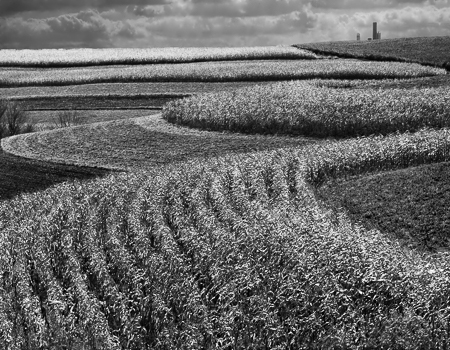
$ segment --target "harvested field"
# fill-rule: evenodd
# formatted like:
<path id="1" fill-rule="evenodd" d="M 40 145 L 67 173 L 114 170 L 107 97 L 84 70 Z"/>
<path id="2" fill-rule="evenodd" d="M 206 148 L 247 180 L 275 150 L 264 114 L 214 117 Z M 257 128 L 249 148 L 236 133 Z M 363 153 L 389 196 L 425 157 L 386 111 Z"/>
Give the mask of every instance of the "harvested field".
<path id="1" fill-rule="evenodd" d="M 295 45 L 296 47 L 308 50 L 323 55 L 335 55 L 339 57 L 356 58 L 360 58 L 372 60 L 384 60 L 408 62 L 414 62 L 442 67 L 450 63 L 449 49 L 450 45 L 450 36 L 442 36 L 440 37 L 406 38 L 375 40 L 369 41 L 344 41 L 302 44 Z"/>

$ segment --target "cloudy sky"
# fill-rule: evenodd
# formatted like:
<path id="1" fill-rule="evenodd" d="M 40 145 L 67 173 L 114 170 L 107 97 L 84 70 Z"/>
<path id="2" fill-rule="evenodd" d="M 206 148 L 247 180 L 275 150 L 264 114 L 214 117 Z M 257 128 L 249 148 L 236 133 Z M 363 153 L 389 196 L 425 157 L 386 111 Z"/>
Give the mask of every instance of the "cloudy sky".
<path id="1" fill-rule="evenodd" d="M 377 21 L 383 38 L 450 35 L 450 0 L 0 0 L 0 48 L 63 48 L 86 47 L 160 47 L 175 46 L 179 47 L 220 46 L 255 46 L 302 43 L 322 41 L 355 39 L 358 31 L 364 40 L 371 36 L 372 22 Z"/>

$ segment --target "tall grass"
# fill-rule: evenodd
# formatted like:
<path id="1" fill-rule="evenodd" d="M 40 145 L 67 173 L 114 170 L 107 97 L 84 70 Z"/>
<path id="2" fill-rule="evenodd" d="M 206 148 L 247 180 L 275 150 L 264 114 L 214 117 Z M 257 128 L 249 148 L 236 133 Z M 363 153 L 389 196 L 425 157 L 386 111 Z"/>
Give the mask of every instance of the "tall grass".
<path id="1" fill-rule="evenodd" d="M 292 149 L 223 158 L 207 162 L 195 161 L 143 174 L 124 174 L 86 183 L 67 183 L 35 195 L 25 195 L 10 202 L 0 202 L 0 286 L 0 343 L 2 348 L 164 349 L 169 348 L 210 349 L 247 348 L 405 348 L 445 348 L 450 335 L 447 323 L 450 267 L 446 253 L 431 256 L 404 250 L 398 242 L 380 232 L 353 225 L 346 216 L 326 209 L 316 198 L 312 188 L 327 177 L 435 161 L 449 160 L 450 132 L 444 129 L 409 134 L 362 138 L 343 142 L 328 142 L 305 149 Z"/>

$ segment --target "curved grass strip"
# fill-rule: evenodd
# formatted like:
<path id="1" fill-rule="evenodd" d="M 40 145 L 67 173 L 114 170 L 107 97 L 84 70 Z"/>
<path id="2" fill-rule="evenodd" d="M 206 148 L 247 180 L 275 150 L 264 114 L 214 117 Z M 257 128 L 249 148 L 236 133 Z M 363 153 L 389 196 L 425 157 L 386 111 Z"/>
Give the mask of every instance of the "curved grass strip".
<path id="1" fill-rule="evenodd" d="M 265 46 L 267 47 L 205 48 L 151 48 L 143 49 L 139 48 L 89 49 L 69 49 L 65 50 L 59 49 L 27 50 L 0 50 L 0 66 L 45 67 L 62 67 L 81 66 L 114 65 L 121 64 L 130 65 L 164 63 L 179 63 L 209 61 L 230 60 L 280 59 L 316 59 L 316 55 L 308 51 L 287 46 Z"/>
<path id="2" fill-rule="evenodd" d="M 215 62 L 195 63 L 142 65 L 138 66 L 118 66 L 104 67 L 40 69 L 26 68 L 0 68 L 0 87 L 36 86 L 89 84 L 99 83 L 162 82 L 218 82 L 311 79 L 317 78 L 326 79 L 374 79 L 397 78 L 413 78 L 446 74 L 444 69 L 426 67 L 416 64 L 375 62 L 352 60 L 295 60 L 259 61 Z"/>
<path id="3" fill-rule="evenodd" d="M 163 110 L 163 117 L 170 122 L 210 130 L 223 130 L 246 133 L 279 134 L 300 135 L 318 137 L 350 137 L 374 134 L 388 134 L 394 132 L 414 131 L 424 127 L 433 127 L 438 128 L 450 126 L 450 93 L 447 87 L 416 89 L 350 89 L 321 87 L 319 81 L 312 84 L 299 81 L 283 82 L 270 85 L 249 87 L 230 92 L 205 94 L 169 103 Z"/>
<path id="4" fill-rule="evenodd" d="M 0 304 L 1 333 L 0 346 L 7 347 L 9 339 L 35 347 L 40 344 L 85 347 L 108 349 L 128 347 L 177 348 L 187 343 L 191 349 L 217 348 L 224 344 L 239 348 L 284 348 L 343 348 L 348 344 L 369 348 L 392 348 L 401 343 L 403 349 L 440 348 L 448 341 L 447 325 L 450 264 L 447 252 L 432 256 L 406 250 L 391 237 L 354 225 L 343 215 L 337 217 L 325 209 L 316 198 L 310 184 L 315 184 L 321 173 L 337 176 L 345 173 L 342 163 L 359 172 L 374 168 L 401 167 L 408 163 L 448 159 L 450 131 L 442 130 L 377 138 L 365 138 L 312 146 L 308 153 L 297 149 L 226 157 L 208 162 L 196 160 L 139 174 L 115 175 L 99 181 L 64 184 L 42 192 L 9 202 L 0 202 L 0 265 L 3 271 Z M 367 151 L 362 164 L 358 165 L 358 153 Z M 394 150 L 405 145 L 398 156 Z M 340 152 L 340 158 L 331 156 Z"/>
<path id="5" fill-rule="evenodd" d="M 194 158 L 202 158 L 215 157 L 229 153 L 243 153 L 261 150 L 275 149 L 292 146 L 300 146 L 316 141 L 307 138 L 269 137 L 258 135 L 251 136 L 198 131 L 171 125 L 157 115 L 136 119 L 124 120 L 93 124 L 21 135 L 17 137 L 2 139 L 2 147 L 6 152 L 22 157 L 66 164 L 90 166 L 119 170 L 151 168 L 158 165 L 184 161 Z"/>

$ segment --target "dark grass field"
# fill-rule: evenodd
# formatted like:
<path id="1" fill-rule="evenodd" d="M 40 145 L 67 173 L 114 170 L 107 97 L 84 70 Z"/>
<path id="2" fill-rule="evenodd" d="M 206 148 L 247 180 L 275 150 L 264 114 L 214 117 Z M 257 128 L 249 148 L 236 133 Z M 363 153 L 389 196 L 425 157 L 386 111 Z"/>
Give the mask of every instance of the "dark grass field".
<path id="1" fill-rule="evenodd" d="M 413 62 L 436 66 L 445 67 L 450 71 L 450 58 L 449 54 L 450 40 L 450 36 L 444 36 L 440 37 L 404 38 L 375 40 L 369 41 L 365 40 L 359 41 L 342 41 L 302 44 L 294 45 L 296 47 L 309 50 L 315 53 L 326 55 L 334 55 L 345 58 L 360 58 L 374 60 L 387 60 Z"/>
<path id="2" fill-rule="evenodd" d="M 320 188 L 318 192 L 324 201 L 334 207 L 339 207 L 347 211 L 354 220 L 370 227 L 379 229 L 383 232 L 394 234 L 397 238 L 406 242 L 413 247 L 433 251 L 450 247 L 450 163 L 444 162 L 405 169 L 343 179 L 331 182 Z"/>

